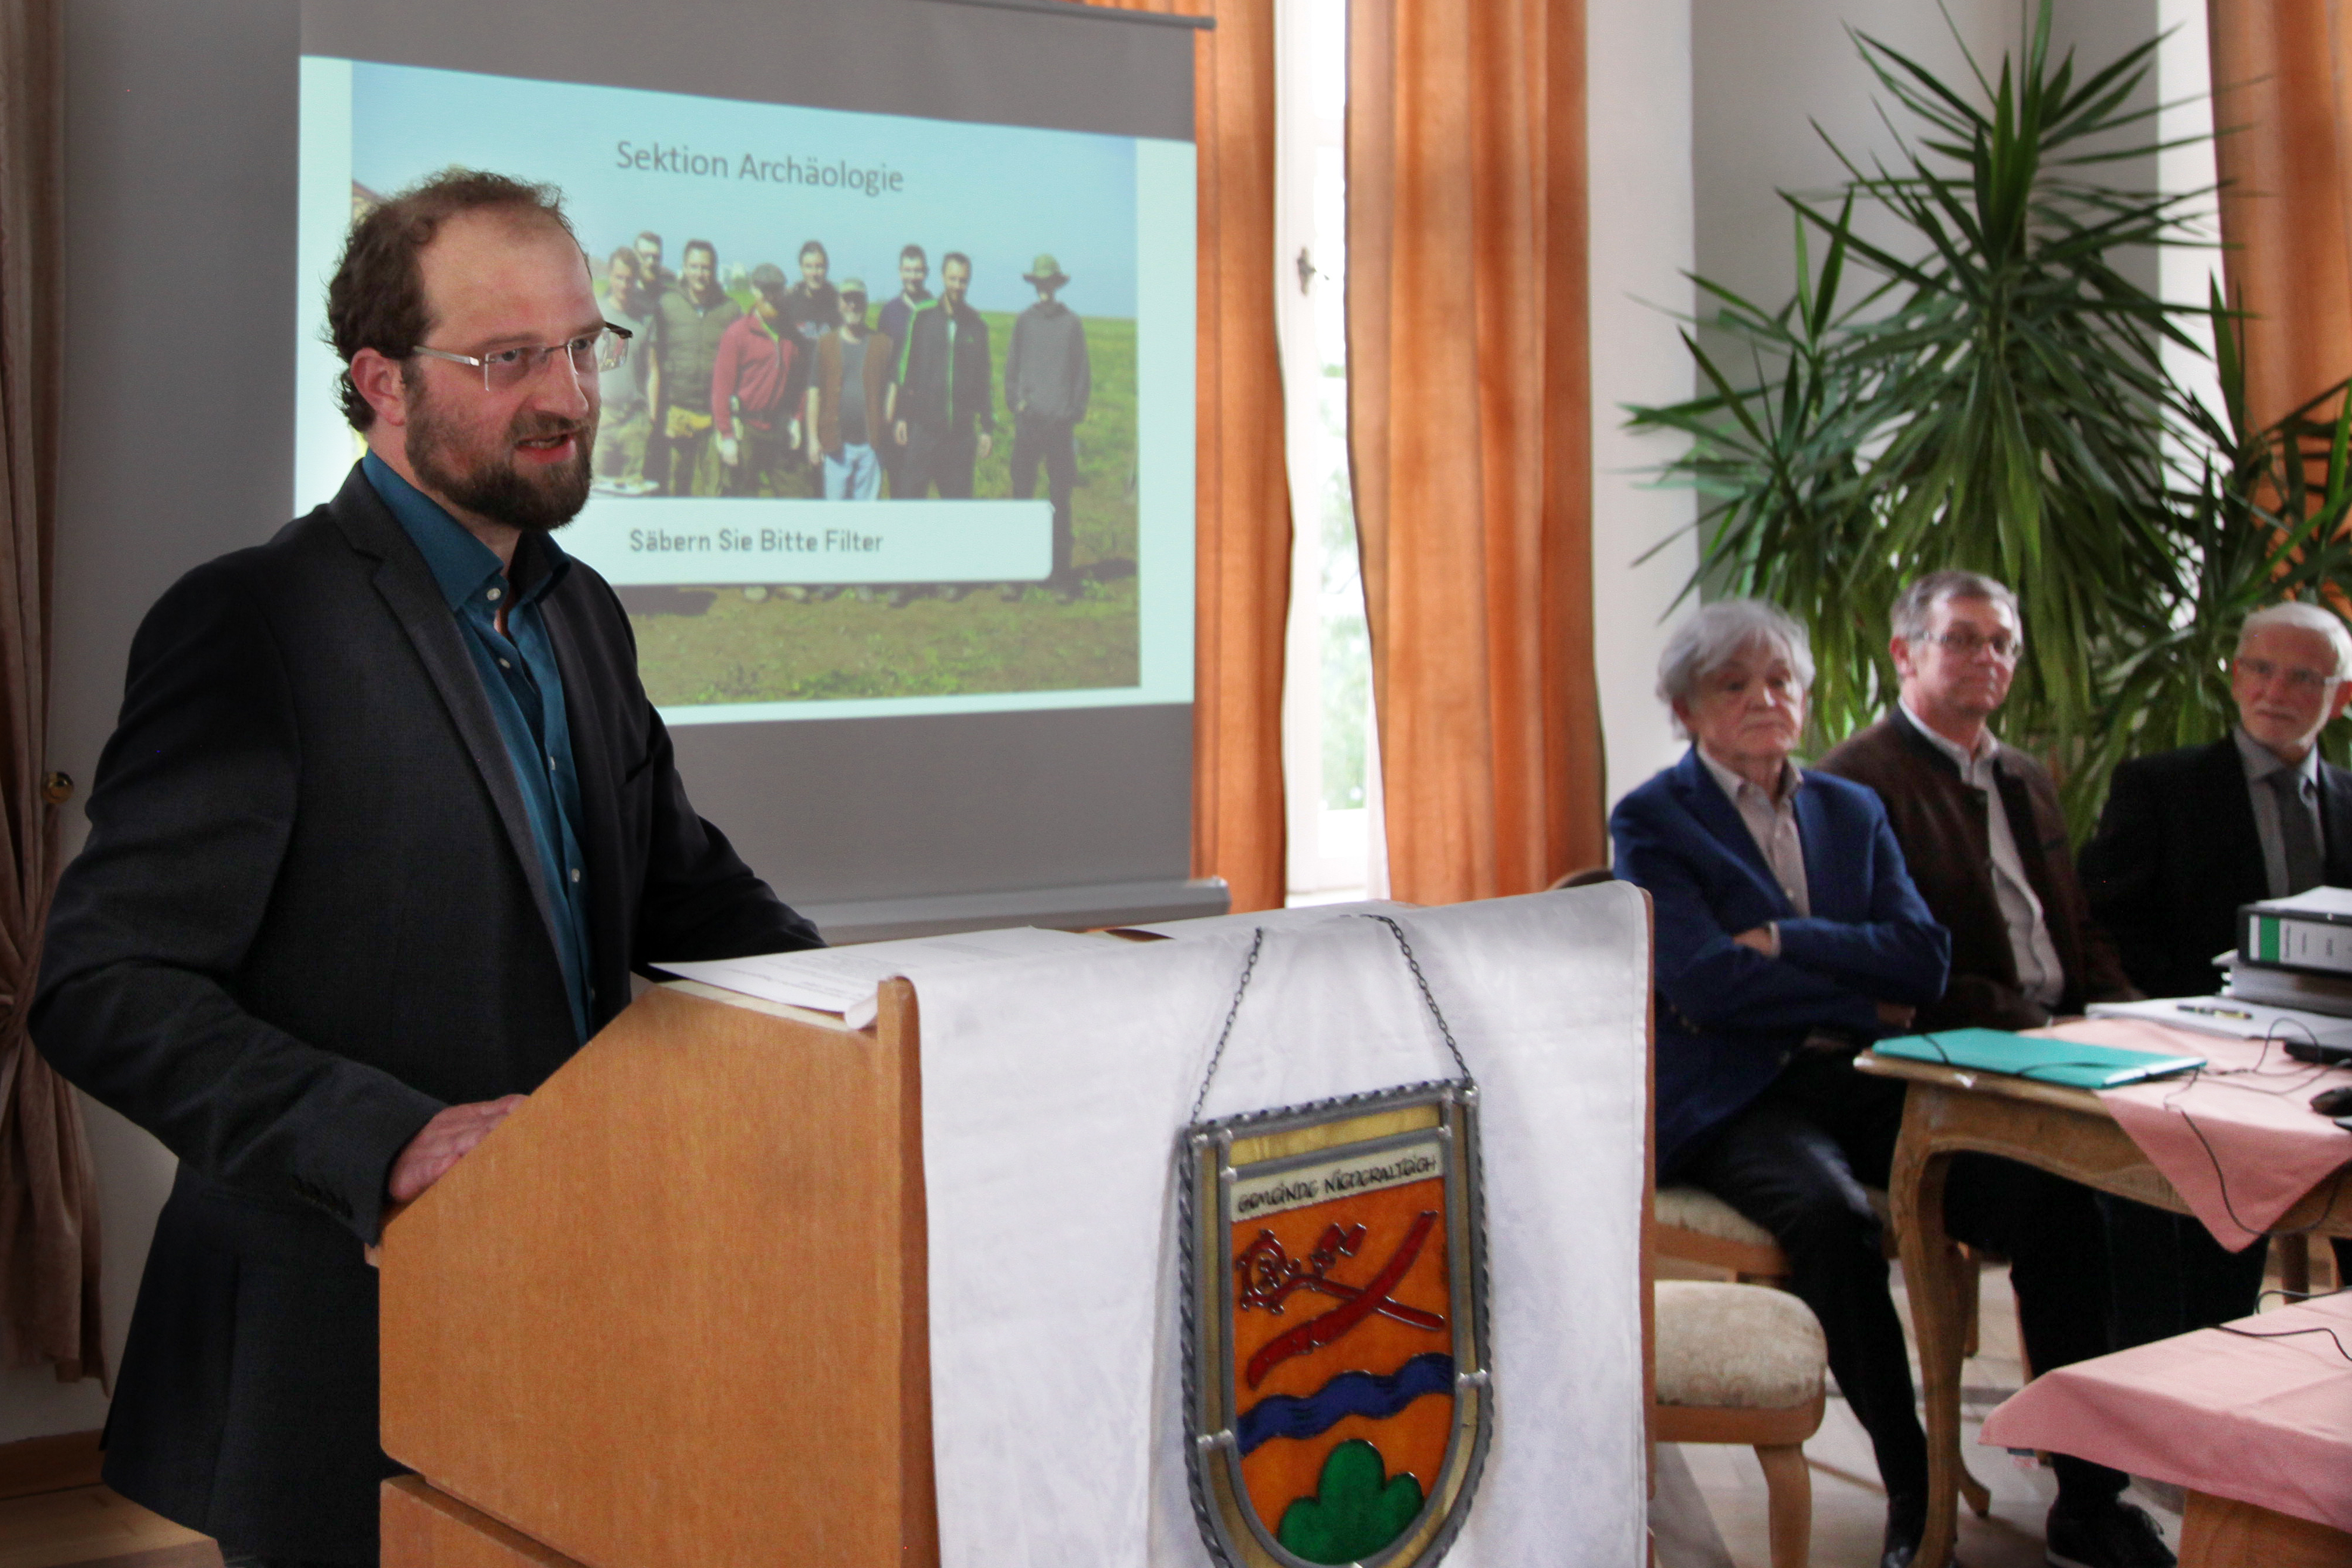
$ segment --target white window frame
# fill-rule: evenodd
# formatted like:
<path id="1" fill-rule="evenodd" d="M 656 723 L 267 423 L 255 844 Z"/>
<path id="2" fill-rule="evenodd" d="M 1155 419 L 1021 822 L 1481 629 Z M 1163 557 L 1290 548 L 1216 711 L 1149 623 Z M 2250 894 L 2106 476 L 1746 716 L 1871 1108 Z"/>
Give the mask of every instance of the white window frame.
<path id="1" fill-rule="evenodd" d="M 1317 100 L 1317 70 L 1328 71 L 1332 49 L 1344 50 L 1344 34 L 1332 37 L 1330 11 L 1344 15 L 1344 0 L 1276 0 L 1276 315 L 1285 392 L 1286 448 L 1293 524 L 1289 611 L 1286 629 L 1282 722 L 1289 902 L 1387 895 L 1387 874 L 1377 727 L 1367 693 L 1365 805 L 1349 810 L 1324 806 L 1322 652 L 1324 610 L 1321 511 L 1332 447 L 1322 424 L 1322 400 L 1328 384 L 1316 320 L 1317 295 L 1339 286 L 1339 279 L 1312 269 L 1316 256 L 1342 254 L 1345 236 L 1318 234 L 1315 195 L 1318 158 L 1326 168 L 1344 156 L 1344 120 Z"/>

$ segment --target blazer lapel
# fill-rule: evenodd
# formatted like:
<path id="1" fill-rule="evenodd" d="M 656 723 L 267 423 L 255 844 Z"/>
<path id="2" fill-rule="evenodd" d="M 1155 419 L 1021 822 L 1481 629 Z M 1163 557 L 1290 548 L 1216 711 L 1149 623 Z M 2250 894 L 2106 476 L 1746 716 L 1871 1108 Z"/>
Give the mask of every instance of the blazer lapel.
<path id="1" fill-rule="evenodd" d="M 1825 792 L 1800 784 L 1794 804 L 1806 876 L 1809 906 L 1816 911 L 1837 907 L 1847 885 L 1853 880 L 1852 863 L 1843 864 L 1832 852 L 1837 839 L 1825 814 L 1827 807 Z"/>
<path id="2" fill-rule="evenodd" d="M 538 910 L 553 956 L 559 950 L 551 892 L 545 884 L 522 796 L 487 697 L 452 613 L 418 551 L 356 466 L 330 510 L 355 549 L 379 562 L 372 582 L 412 643 L 493 804 Z"/>
<path id="3" fill-rule="evenodd" d="M 573 763 L 582 797 L 582 850 L 587 863 L 593 972 L 599 977 L 625 970 L 629 955 L 623 951 L 622 869 L 621 834 L 614 760 L 621 754 L 613 748 L 604 689 L 582 655 L 568 595 L 562 584 L 541 600 L 541 612 L 562 677 Z M 628 1000 L 625 987 L 619 1001 Z M 599 1001 L 605 994 L 600 982 Z"/>
<path id="4" fill-rule="evenodd" d="M 1783 915 L 1795 912 L 1745 821 L 1700 760 L 1695 744 L 1677 769 L 1678 782 L 1687 808 L 1706 832 L 1741 864 L 1773 906 Z"/>
<path id="5" fill-rule="evenodd" d="M 2322 761 L 2319 767 L 2321 810 L 2325 837 L 2325 857 L 2329 886 L 2352 887 L 2352 772 Z"/>
<path id="6" fill-rule="evenodd" d="M 2206 749 L 2199 768 L 2200 812 L 2207 814 L 2212 836 L 2207 839 L 2206 874 L 2215 879 L 2214 891 L 2223 894 L 2232 905 L 2256 901 L 2268 897 L 2268 874 L 2245 772 L 2244 762 L 2234 737 L 2226 737 Z M 2328 845 L 2337 842 L 2332 824 L 2328 824 Z M 2326 780 L 2323 768 L 2323 816 L 2326 810 Z M 2352 841 L 2345 848 L 2352 853 Z"/>

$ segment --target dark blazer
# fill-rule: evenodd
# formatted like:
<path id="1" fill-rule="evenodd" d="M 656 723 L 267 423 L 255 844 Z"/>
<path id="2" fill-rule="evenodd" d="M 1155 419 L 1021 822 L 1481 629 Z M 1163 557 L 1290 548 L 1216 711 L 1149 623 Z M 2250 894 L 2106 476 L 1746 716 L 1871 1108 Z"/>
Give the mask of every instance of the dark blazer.
<path id="1" fill-rule="evenodd" d="M 533 1090 L 577 1048 L 543 887 L 518 784 L 452 612 L 408 537 L 356 468 L 335 500 L 257 546 L 195 568 L 157 602 L 132 641 L 123 706 L 89 798 L 89 840 L 58 885 L 30 1024 L 38 1048 L 72 1082 L 159 1137 L 182 1163 L 153 1241 L 109 1425 L 108 1482 L 166 1516 L 261 1555 L 336 1559 L 373 1552 L 377 1479 L 393 1470 L 376 1445 L 375 1283 L 361 1247 L 377 1235 L 388 1168 L 400 1148 L 444 1105 Z M 666 958 L 725 956 L 817 945 L 813 926 L 782 904 L 688 803 L 664 726 L 639 685 L 629 625 L 609 585 L 577 561 L 542 605 L 563 682 L 583 802 L 582 843 L 590 893 L 593 1032 L 629 1002 L 631 969 Z"/>
<path id="2" fill-rule="evenodd" d="M 1922 897 L 1952 938 L 1951 973 L 1945 994 L 1916 1021 L 1921 1029 L 1977 1026 L 2013 1029 L 2045 1026 L 2053 1015 L 2022 993 L 1994 885 L 1984 792 L 1966 783 L 1955 763 L 1917 731 L 1899 708 L 1828 752 L 1817 766 L 1873 788 L 1884 803 L 1895 837 Z M 2004 746 L 1992 768 L 2027 879 L 2041 901 L 2064 980 L 2057 1014 L 2080 1013 L 2088 1002 L 2136 996 L 2109 938 L 2093 920 L 2070 850 L 2065 824 L 2052 781 L 2038 761 Z"/>
<path id="3" fill-rule="evenodd" d="M 2114 935 L 2131 982 L 2153 996 L 2210 994 L 2220 981 L 2211 958 L 2236 946 L 2238 907 L 2269 897 L 2267 875 L 2241 752 L 2233 738 L 2209 745 L 2185 748 L 2124 763 L 2116 770 L 2097 833 L 2081 854 L 2081 870 L 2093 914 Z M 2328 884 L 2352 887 L 2352 773 L 2322 761 L 2318 769 Z"/>
<path id="4" fill-rule="evenodd" d="M 1683 760 L 1629 793 L 1611 815 L 1616 875 L 1648 890 L 1653 901 L 1656 990 L 1655 1084 L 1657 1166 L 1670 1174 L 1684 1152 L 1763 1092 L 1811 1033 L 1824 1028 L 1863 1042 L 1889 1033 L 1876 1016 L 1876 1000 L 1924 1007 L 1943 991 L 1948 942 L 1912 884 L 1881 805 L 1866 789 L 1808 770 L 1794 798 L 1811 915 L 1798 917 L 1739 814 L 1692 748 Z M 1780 957 L 1771 959 L 1731 939 L 1767 921 L 1780 921 Z"/>

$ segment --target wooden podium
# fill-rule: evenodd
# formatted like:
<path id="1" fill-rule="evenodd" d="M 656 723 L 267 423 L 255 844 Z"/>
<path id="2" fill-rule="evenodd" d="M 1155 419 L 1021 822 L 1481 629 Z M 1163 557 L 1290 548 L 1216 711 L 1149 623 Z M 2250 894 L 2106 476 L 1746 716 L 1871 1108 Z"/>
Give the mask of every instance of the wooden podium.
<path id="1" fill-rule="evenodd" d="M 904 979 L 886 985 L 873 1028 L 681 983 L 645 994 L 454 1170 L 384 1229 L 382 1267 L 382 1443 L 417 1475 L 385 1483 L 383 1510 L 384 1568 L 488 1568 L 527 1563 L 593 1568 L 698 1568 L 778 1561 L 922 1568 L 938 1561 L 929 1408 L 926 1237 L 915 994 Z"/>

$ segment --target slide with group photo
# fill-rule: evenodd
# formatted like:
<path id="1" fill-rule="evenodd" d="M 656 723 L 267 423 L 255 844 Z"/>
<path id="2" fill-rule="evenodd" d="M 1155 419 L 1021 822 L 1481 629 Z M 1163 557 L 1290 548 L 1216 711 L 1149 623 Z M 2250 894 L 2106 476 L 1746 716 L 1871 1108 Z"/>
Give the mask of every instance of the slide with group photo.
<path id="1" fill-rule="evenodd" d="M 305 284 L 331 274 L 352 219 L 424 176 L 456 163 L 558 186 L 609 322 L 630 333 L 625 357 L 598 375 L 600 416 L 590 503 L 555 542 L 613 582 L 635 624 L 646 688 L 672 724 L 1189 701 L 1192 679 L 1193 147 L 1183 142 L 814 108 L 306 55 L 303 61 L 300 241 Z M 361 446 L 335 414 L 320 290 L 305 289 L 296 500 L 304 509 L 331 496 Z"/>

